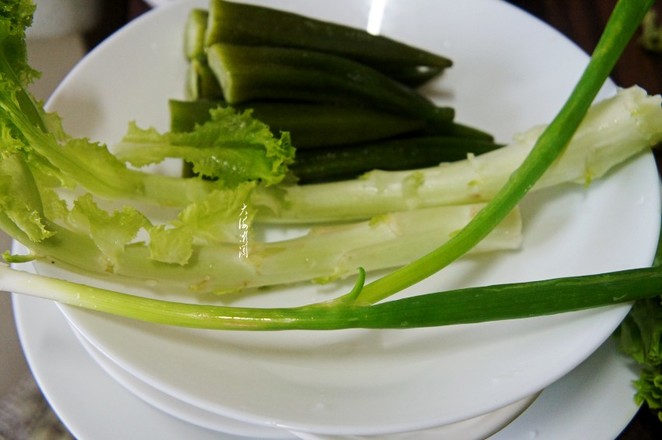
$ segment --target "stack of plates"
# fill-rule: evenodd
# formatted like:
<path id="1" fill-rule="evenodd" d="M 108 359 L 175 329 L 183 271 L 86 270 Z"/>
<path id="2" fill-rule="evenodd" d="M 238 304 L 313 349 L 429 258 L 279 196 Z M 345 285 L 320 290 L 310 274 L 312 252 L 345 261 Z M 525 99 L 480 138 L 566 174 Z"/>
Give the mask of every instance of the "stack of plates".
<path id="1" fill-rule="evenodd" d="M 263 333 L 198 331 L 137 323 L 67 307 L 60 308 L 86 349 L 103 369 L 134 394 L 171 415 L 206 428 L 231 434 L 259 438 L 327 438 L 331 436 L 402 436 L 413 431 L 434 429 L 435 438 L 474 438 L 488 436 L 518 416 L 541 391 L 573 370 L 600 347 L 627 313 L 627 305 L 541 318 L 442 328 L 385 331 L 363 330 Z M 553 30 L 515 8 L 498 1 L 354 1 L 318 2 L 283 0 L 270 5 L 361 27 L 371 25 L 387 35 L 451 57 L 456 65 L 426 91 L 457 110 L 457 120 L 493 132 L 499 140 L 507 141 L 517 132 L 553 118 L 587 62 L 587 56 Z M 523 251 L 463 259 L 442 273 L 413 287 L 407 294 L 459 287 L 617 270 L 650 264 L 659 226 L 659 190 L 653 158 L 643 155 L 587 189 L 568 186 L 538 193 L 521 204 L 526 231 Z M 140 17 L 97 48 L 60 84 L 48 105 L 61 114 L 68 133 L 112 143 L 123 135 L 129 120 L 167 130 L 167 99 L 183 97 L 185 70 L 181 31 L 189 8 L 206 5 L 205 1 L 171 2 Z M 300 286 L 273 290 L 269 294 L 237 299 L 236 305 L 273 306 L 315 301 L 327 294 L 329 287 Z M 194 301 L 174 292 L 167 299 Z M 607 84 L 602 97 L 614 92 L 614 85 Z M 55 269 L 37 267 L 38 271 L 52 274 Z"/>
<path id="2" fill-rule="evenodd" d="M 57 306 L 48 301 L 16 296 L 13 300 L 21 340 L 32 371 L 49 402 L 77 439 L 121 438 L 125 440 L 138 440 L 155 437 L 164 440 L 178 440 L 184 438 L 199 440 L 243 440 L 252 438 L 225 433 L 232 425 L 223 426 L 221 431 L 203 428 L 209 420 L 197 420 L 183 412 L 177 400 L 167 402 L 161 393 L 151 394 L 139 390 L 142 384 L 120 369 L 114 369 L 109 361 L 101 359 L 98 364 L 77 337 Z M 494 440 L 555 440 L 561 438 L 586 438 L 610 440 L 616 437 L 638 409 L 631 398 L 634 391 L 630 383 L 635 376 L 630 362 L 616 351 L 613 341 L 609 341 L 581 365 L 566 376 L 545 389 L 524 413 L 506 427 L 489 439 Z M 391 437 L 397 440 L 439 440 L 445 437 L 432 431 Z M 298 433 L 298 437 L 316 440 L 329 440 L 333 437 Z M 456 439 L 463 436 L 455 435 L 447 438 Z"/>

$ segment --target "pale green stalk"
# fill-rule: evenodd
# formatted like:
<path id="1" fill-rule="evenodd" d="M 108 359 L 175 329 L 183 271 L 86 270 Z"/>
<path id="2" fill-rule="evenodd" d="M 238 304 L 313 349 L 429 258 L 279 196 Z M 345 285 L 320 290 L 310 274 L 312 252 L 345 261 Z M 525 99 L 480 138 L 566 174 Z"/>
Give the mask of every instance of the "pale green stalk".
<path id="1" fill-rule="evenodd" d="M 371 171 L 360 179 L 327 183 L 280 187 L 276 189 L 259 188 L 263 195 L 273 193 L 281 201 L 276 211 L 264 210 L 259 212 L 256 221 L 282 223 L 302 221 L 317 222 L 370 217 L 387 211 L 490 201 L 503 188 L 512 173 L 521 165 L 545 127 L 539 126 L 517 135 L 512 143 L 497 150 L 464 160 L 423 169 L 404 171 Z M 649 148 L 662 130 L 662 116 L 659 111 L 660 97 L 648 97 L 642 88 L 634 86 L 620 91 L 614 96 L 592 106 L 559 160 L 551 165 L 531 190 L 537 190 L 568 182 L 585 183 L 600 177 L 619 164 Z M 255 196 L 259 201 L 260 193 Z"/>
<path id="2" fill-rule="evenodd" d="M 50 223 L 49 229 L 55 232 L 54 237 L 38 242 L 28 241 L 19 230 L 13 231 L 14 237 L 23 242 L 46 264 L 59 266 L 72 271 L 103 276 L 105 272 L 129 284 L 146 286 L 158 290 L 176 290 L 193 293 L 220 293 L 235 292 L 246 289 L 310 281 L 327 282 L 355 274 L 358 267 L 362 266 L 367 270 L 378 270 L 401 266 L 438 246 L 467 224 L 483 205 L 465 205 L 427 209 L 384 215 L 369 221 L 337 225 L 315 227 L 298 237 L 267 242 L 246 238 L 247 242 L 208 244 L 195 247 L 193 258 L 185 265 L 160 263 L 151 259 L 149 247 L 143 243 L 130 244 L 120 253 L 111 258 L 103 254 L 88 236 Z M 517 249 L 522 242 L 520 211 L 515 210 L 475 249 L 474 253 Z M 10 232 L 13 223 L 0 213 L 0 225 Z"/>
<path id="3" fill-rule="evenodd" d="M 364 273 L 360 272 L 354 291 L 347 295 L 347 301 L 341 301 L 282 308 L 262 308 L 183 303 L 136 296 L 15 270 L 0 264 L 0 290 L 41 297 L 72 306 L 158 324 L 205 329 L 255 331 L 278 330 L 325 330 L 355 328 L 380 328 L 399 329 L 473 323 L 547 315 L 628 302 L 658 296 L 662 273 L 659 266 L 611 273 L 502 285 L 488 286 L 433 293 L 375 304 L 360 304 L 352 301 L 362 285 Z"/>

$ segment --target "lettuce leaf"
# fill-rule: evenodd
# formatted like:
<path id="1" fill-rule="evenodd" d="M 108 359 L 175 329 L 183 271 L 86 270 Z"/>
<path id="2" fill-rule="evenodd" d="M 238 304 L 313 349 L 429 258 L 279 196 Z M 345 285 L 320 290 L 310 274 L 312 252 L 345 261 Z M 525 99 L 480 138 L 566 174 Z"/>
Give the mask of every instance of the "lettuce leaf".
<path id="1" fill-rule="evenodd" d="M 250 110 L 241 112 L 229 107 L 218 107 L 210 111 L 211 119 L 203 124 L 196 126 L 192 131 L 160 133 L 153 128 L 143 129 L 131 122 L 128 132 L 120 142 L 113 146 L 115 155 L 120 159 L 138 167 L 162 162 L 167 158 L 176 158 L 185 160 L 191 164 L 195 173 L 204 177 L 218 180 L 228 187 L 234 187 L 246 181 L 258 181 L 268 186 L 280 183 L 287 175 L 288 167 L 293 161 L 295 152 L 288 133 L 282 133 L 279 139 L 273 136 L 268 126 L 252 117 Z"/>

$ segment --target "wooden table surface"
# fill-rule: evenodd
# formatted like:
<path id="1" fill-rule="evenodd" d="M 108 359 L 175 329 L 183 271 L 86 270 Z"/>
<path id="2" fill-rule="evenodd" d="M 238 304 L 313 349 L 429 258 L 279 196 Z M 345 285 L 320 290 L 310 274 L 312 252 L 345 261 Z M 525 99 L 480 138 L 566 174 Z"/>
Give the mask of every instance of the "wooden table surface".
<path id="1" fill-rule="evenodd" d="M 587 53 L 591 52 L 598 40 L 616 0 L 509 0 L 509 2 L 525 10 L 549 24 L 572 40 Z M 644 50 L 638 42 L 637 35 L 628 46 L 623 56 L 613 71 L 612 76 L 617 85 L 625 87 L 636 84 L 644 88 L 651 94 L 662 94 L 662 53 L 655 53 Z M 88 36 L 91 46 L 127 21 L 136 17 L 150 8 L 141 0 L 124 0 L 127 2 L 120 7 L 117 2 L 109 1 L 105 15 L 108 19 L 102 28 Z M 643 407 L 617 440 L 654 440 L 662 439 L 662 424 L 648 408 Z M 662 18 L 662 5 L 659 1 L 655 7 Z"/>

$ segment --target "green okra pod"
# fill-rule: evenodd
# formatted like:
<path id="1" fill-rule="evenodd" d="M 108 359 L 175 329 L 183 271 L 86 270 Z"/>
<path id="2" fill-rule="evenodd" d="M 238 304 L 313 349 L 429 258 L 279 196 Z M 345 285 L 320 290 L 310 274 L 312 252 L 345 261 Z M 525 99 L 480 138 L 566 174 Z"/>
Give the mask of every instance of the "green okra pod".
<path id="1" fill-rule="evenodd" d="M 184 29 L 184 49 L 185 57 L 190 60 L 195 59 L 206 59 L 205 48 L 205 36 L 209 14 L 207 10 L 199 8 L 193 8 L 188 14 Z"/>
<path id="2" fill-rule="evenodd" d="M 377 169 L 388 171 L 397 171 L 436 166 L 442 163 L 466 159 L 469 154 L 477 155 L 491 151 L 502 146 L 494 142 L 478 139 L 449 136 L 410 136 L 402 138 L 398 138 L 366 144 L 350 145 L 310 150 L 298 151 L 295 162 L 289 166 L 301 184 L 306 183 L 348 179 L 355 178 L 366 172 Z"/>
<path id="3" fill-rule="evenodd" d="M 200 59 L 196 58 L 189 61 L 187 68 L 187 74 L 185 91 L 188 98 L 193 100 L 210 99 L 218 99 L 222 98 L 222 90 L 215 75 L 209 67 L 205 59 Z"/>
<path id="4" fill-rule="evenodd" d="M 209 7 L 209 18 L 206 35 L 206 45 L 211 46 L 219 42 L 241 45 L 289 47 L 323 52 L 354 60 L 377 69 L 385 68 L 384 72 L 399 80 L 399 74 L 403 74 L 402 78 L 406 83 L 412 70 L 419 67 L 429 68 L 437 74 L 453 64 L 449 58 L 382 36 L 371 34 L 365 30 L 315 19 L 291 12 L 273 9 L 261 6 L 217 0 L 211 0 Z M 389 66 L 402 66 L 398 69 L 389 69 Z M 416 76 L 418 82 L 424 77 Z"/>
<path id="5" fill-rule="evenodd" d="M 446 114 L 441 114 L 434 103 L 414 90 L 399 83 L 371 68 L 348 59 L 324 53 L 302 49 L 232 45 L 219 42 L 207 48 L 208 64 L 219 79 L 224 98 L 230 105 L 258 100 L 287 100 L 324 103 L 361 105 L 422 119 L 434 123 L 447 122 Z"/>
<path id="6" fill-rule="evenodd" d="M 251 109 L 252 115 L 269 126 L 274 133 L 289 132 L 294 146 L 299 149 L 306 149 L 375 141 L 420 130 L 426 125 L 422 120 L 367 108 L 352 106 L 343 106 L 290 102 L 262 101 L 233 105 L 240 110 Z M 191 131 L 195 125 L 209 120 L 209 111 L 214 107 L 229 105 L 223 101 L 215 100 L 196 100 L 192 101 L 170 100 L 169 104 L 172 131 Z M 454 111 L 448 107 L 438 111 L 448 113 L 448 118 L 452 118 Z"/>

